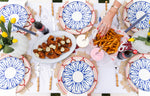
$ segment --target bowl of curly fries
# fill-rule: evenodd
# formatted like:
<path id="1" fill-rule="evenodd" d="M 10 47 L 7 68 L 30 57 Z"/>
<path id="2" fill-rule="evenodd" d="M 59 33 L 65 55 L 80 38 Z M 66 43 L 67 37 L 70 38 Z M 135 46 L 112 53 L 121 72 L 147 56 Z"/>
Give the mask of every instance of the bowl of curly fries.
<path id="1" fill-rule="evenodd" d="M 110 30 L 109 28 L 109 30 L 105 36 L 101 37 L 100 36 L 101 34 L 97 32 L 97 33 L 93 40 L 93 45 L 99 47 L 99 48 L 102 47 L 102 48 L 106 53 L 110 55 L 114 55 L 117 54 L 119 48 L 121 44 L 125 43 L 128 39 L 129 37 L 126 33 L 120 30 L 116 30 L 111 28 Z"/>

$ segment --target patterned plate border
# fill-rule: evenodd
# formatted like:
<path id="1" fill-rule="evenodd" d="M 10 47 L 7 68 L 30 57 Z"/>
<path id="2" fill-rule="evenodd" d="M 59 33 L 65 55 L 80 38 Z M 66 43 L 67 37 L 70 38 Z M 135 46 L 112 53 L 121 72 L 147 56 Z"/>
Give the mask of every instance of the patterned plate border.
<path id="1" fill-rule="evenodd" d="M 126 78 L 129 83 L 133 89 L 137 92 L 138 92 L 138 88 L 133 84 L 129 76 L 129 71 L 132 63 L 137 60 L 142 58 L 149 59 L 150 59 L 150 54 L 140 54 L 133 56 L 129 61 L 127 64 L 126 69 Z"/>
<path id="2" fill-rule="evenodd" d="M 129 7 L 135 2 L 132 0 L 128 3 L 127 3 L 123 11 L 123 20 L 127 27 L 130 27 L 132 25 L 129 20 L 127 16 L 128 12 L 127 14 L 127 9 L 128 11 Z M 134 27 L 131 29 L 134 33 L 135 32 L 142 30 L 143 29 L 141 29 Z"/>
<path id="3" fill-rule="evenodd" d="M 94 73 L 94 80 L 93 84 L 89 90 L 88 89 L 87 94 L 89 94 L 93 91 L 96 86 L 98 79 L 98 74 L 97 70 L 95 66 L 91 61 L 84 57 L 78 56 L 74 56 L 76 57 L 71 57 L 65 60 L 61 66 L 59 70 L 58 77 L 57 76 L 58 82 L 58 84 L 62 91 L 66 94 L 69 92 L 65 87 L 63 84 L 62 79 L 62 75 L 64 68 L 65 70 L 65 66 L 66 66 L 72 62 L 77 61 L 83 61 L 89 65 L 93 71 Z"/>
<path id="4" fill-rule="evenodd" d="M 32 22 L 30 20 L 32 17 L 31 11 L 26 7 L 25 8 L 28 14 L 28 17 L 26 23 L 23 28 L 27 29 L 28 30 L 31 28 L 32 24 Z M 26 34 L 27 32 L 20 30 L 16 31 L 23 34 Z M 5 5 L 1 7 L 0 8 L 1 9 L 7 5 L 8 4 Z M 1 34 L 1 29 L 0 32 Z"/>
<path id="5" fill-rule="evenodd" d="M 23 81 L 18 85 L 16 89 L 16 93 L 18 93 L 24 89 L 27 84 L 30 80 L 31 76 L 31 68 L 30 64 L 24 56 L 20 56 L 19 59 L 23 61 L 25 68 L 25 75 Z M 11 55 L 5 55 L 1 57 L 0 56 L 0 60 L 7 57 L 11 57 Z"/>
<path id="6" fill-rule="evenodd" d="M 90 24 L 88 25 L 84 28 L 80 30 L 75 30 L 67 27 L 64 22 L 62 16 L 63 9 L 64 9 L 66 5 L 70 3 L 68 0 L 62 7 L 59 13 L 59 22 L 63 29 L 68 32 L 72 34 L 76 34 L 76 35 L 84 33 L 90 30 L 93 26 L 95 22 L 96 18 L 96 14 L 94 9 L 90 4 L 90 3 L 86 1 L 85 4 L 86 2 L 87 6 L 91 9 L 92 16 Z"/>

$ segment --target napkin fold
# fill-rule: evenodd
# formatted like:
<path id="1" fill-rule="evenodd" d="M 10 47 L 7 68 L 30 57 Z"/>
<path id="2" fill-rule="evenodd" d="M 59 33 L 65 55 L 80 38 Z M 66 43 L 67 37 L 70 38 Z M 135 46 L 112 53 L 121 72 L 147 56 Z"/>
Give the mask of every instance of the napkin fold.
<path id="1" fill-rule="evenodd" d="M 145 91 L 138 89 L 138 96 L 150 96 L 150 92 Z"/>
<path id="2" fill-rule="evenodd" d="M 15 88 L 7 90 L 0 89 L 0 96 L 16 96 L 16 86 Z"/>

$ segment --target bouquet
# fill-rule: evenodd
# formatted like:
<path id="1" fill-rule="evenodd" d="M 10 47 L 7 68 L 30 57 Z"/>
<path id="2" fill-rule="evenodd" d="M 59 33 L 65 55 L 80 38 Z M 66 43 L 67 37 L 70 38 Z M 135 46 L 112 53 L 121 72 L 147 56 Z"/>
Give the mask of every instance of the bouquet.
<path id="1" fill-rule="evenodd" d="M 133 42 L 136 40 L 140 40 L 146 43 L 145 44 L 145 45 L 150 46 L 150 27 L 149 27 L 149 31 L 148 31 L 146 39 L 145 37 L 138 36 L 137 38 L 132 38 L 128 39 L 128 41 Z M 149 25 L 150 25 L 150 19 L 149 21 Z"/>
<path id="2" fill-rule="evenodd" d="M 4 53 L 10 53 L 14 51 L 15 50 L 11 47 L 9 46 L 13 44 L 13 43 L 17 43 L 18 41 L 19 40 L 15 39 L 11 36 L 11 32 L 12 24 L 14 24 L 16 22 L 16 18 L 11 18 L 9 21 L 7 28 L 5 26 L 5 19 L 3 15 L 0 17 L 0 26 L 2 33 L 0 35 L 0 52 L 2 49 Z"/>

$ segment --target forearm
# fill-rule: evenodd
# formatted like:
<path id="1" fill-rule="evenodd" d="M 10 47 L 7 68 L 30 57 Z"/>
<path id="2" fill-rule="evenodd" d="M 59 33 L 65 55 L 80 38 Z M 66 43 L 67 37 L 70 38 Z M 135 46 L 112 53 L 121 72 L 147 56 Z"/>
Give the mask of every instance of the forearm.
<path id="1" fill-rule="evenodd" d="M 113 4 L 108 13 L 111 17 L 112 15 L 112 19 L 118 11 L 119 7 L 120 9 L 121 3 L 116 0 L 115 0 Z"/>

